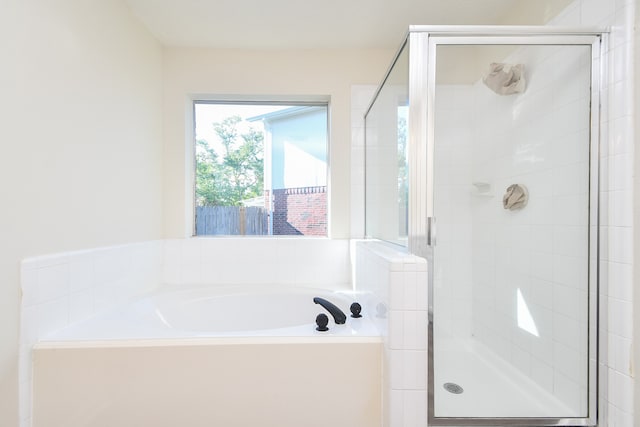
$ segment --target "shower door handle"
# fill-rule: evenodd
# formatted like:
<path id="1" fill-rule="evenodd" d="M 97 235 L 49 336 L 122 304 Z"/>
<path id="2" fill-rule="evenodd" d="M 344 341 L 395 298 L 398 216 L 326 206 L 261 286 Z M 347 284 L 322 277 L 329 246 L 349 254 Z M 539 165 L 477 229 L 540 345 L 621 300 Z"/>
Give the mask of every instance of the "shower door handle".
<path id="1" fill-rule="evenodd" d="M 435 246 L 436 242 L 436 226 L 435 217 L 427 217 L 427 245 L 430 246 Z"/>

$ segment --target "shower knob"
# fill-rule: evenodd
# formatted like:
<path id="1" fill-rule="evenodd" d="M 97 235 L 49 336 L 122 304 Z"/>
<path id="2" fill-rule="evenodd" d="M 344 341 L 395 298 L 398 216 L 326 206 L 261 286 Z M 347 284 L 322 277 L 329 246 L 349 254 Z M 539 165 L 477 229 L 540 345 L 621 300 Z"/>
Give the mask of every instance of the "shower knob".
<path id="1" fill-rule="evenodd" d="M 322 332 L 330 330 L 327 326 L 329 321 L 327 315 L 326 315 L 322 313 L 317 315 L 316 319 L 316 323 L 317 325 L 316 330 Z"/>
<path id="2" fill-rule="evenodd" d="M 360 304 L 356 302 L 355 302 L 350 305 L 351 316 L 353 318 L 358 318 L 362 317 L 361 314 L 360 315 L 362 309 Z"/>

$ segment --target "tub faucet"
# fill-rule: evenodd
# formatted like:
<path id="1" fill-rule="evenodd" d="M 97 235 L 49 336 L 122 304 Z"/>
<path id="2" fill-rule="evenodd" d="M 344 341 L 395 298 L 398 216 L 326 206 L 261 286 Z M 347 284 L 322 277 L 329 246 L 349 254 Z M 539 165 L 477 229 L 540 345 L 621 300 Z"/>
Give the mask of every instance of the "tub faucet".
<path id="1" fill-rule="evenodd" d="M 327 310 L 333 317 L 336 324 L 342 324 L 346 323 L 346 315 L 342 310 L 332 303 L 322 298 L 318 297 L 314 297 L 313 300 L 314 303 L 319 304 Z"/>

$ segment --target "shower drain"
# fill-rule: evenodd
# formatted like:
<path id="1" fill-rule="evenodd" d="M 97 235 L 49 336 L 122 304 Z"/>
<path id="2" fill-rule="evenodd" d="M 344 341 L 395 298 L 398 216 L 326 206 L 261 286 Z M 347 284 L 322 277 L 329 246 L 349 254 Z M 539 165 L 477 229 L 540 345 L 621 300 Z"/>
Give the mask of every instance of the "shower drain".
<path id="1" fill-rule="evenodd" d="M 460 394 L 464 391 L 462 387 L 457 384 L 453 383 L 447 383 L 443 384 L 444 389 L 451 393 L 456 394 Z"/>

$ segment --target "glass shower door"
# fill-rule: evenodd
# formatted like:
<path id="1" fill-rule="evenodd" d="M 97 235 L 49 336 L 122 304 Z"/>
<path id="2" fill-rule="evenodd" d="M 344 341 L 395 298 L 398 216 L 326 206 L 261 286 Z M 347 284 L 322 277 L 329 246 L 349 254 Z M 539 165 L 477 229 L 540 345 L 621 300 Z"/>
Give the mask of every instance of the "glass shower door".
<path id="1" fill-rule="evenodd" d="M 595 382 L 589 356 L 595 354 L 594 308 L 595 266 L 590 264 L 590 257 L 594 257 L 596 241 L 592 232 L 597 224 L 597 150 L 592 142 L 593 64 L 596 57 L 594 37 L 573 37 L 571 41 L 549 38 L 433 37 L 429 40 L 428 114 L 431 126 L 426 140 L 432 167 L 427 176 L 431 179 L 430 216 L 432 338 L 430 422 L 436 424 L 472 424 L 479 419 L 511 420 L 513 424 L 530 423 L 556 425 L 559 419 L 574 419 L 577 424 L 588 424 L 594 415 Z"/>

